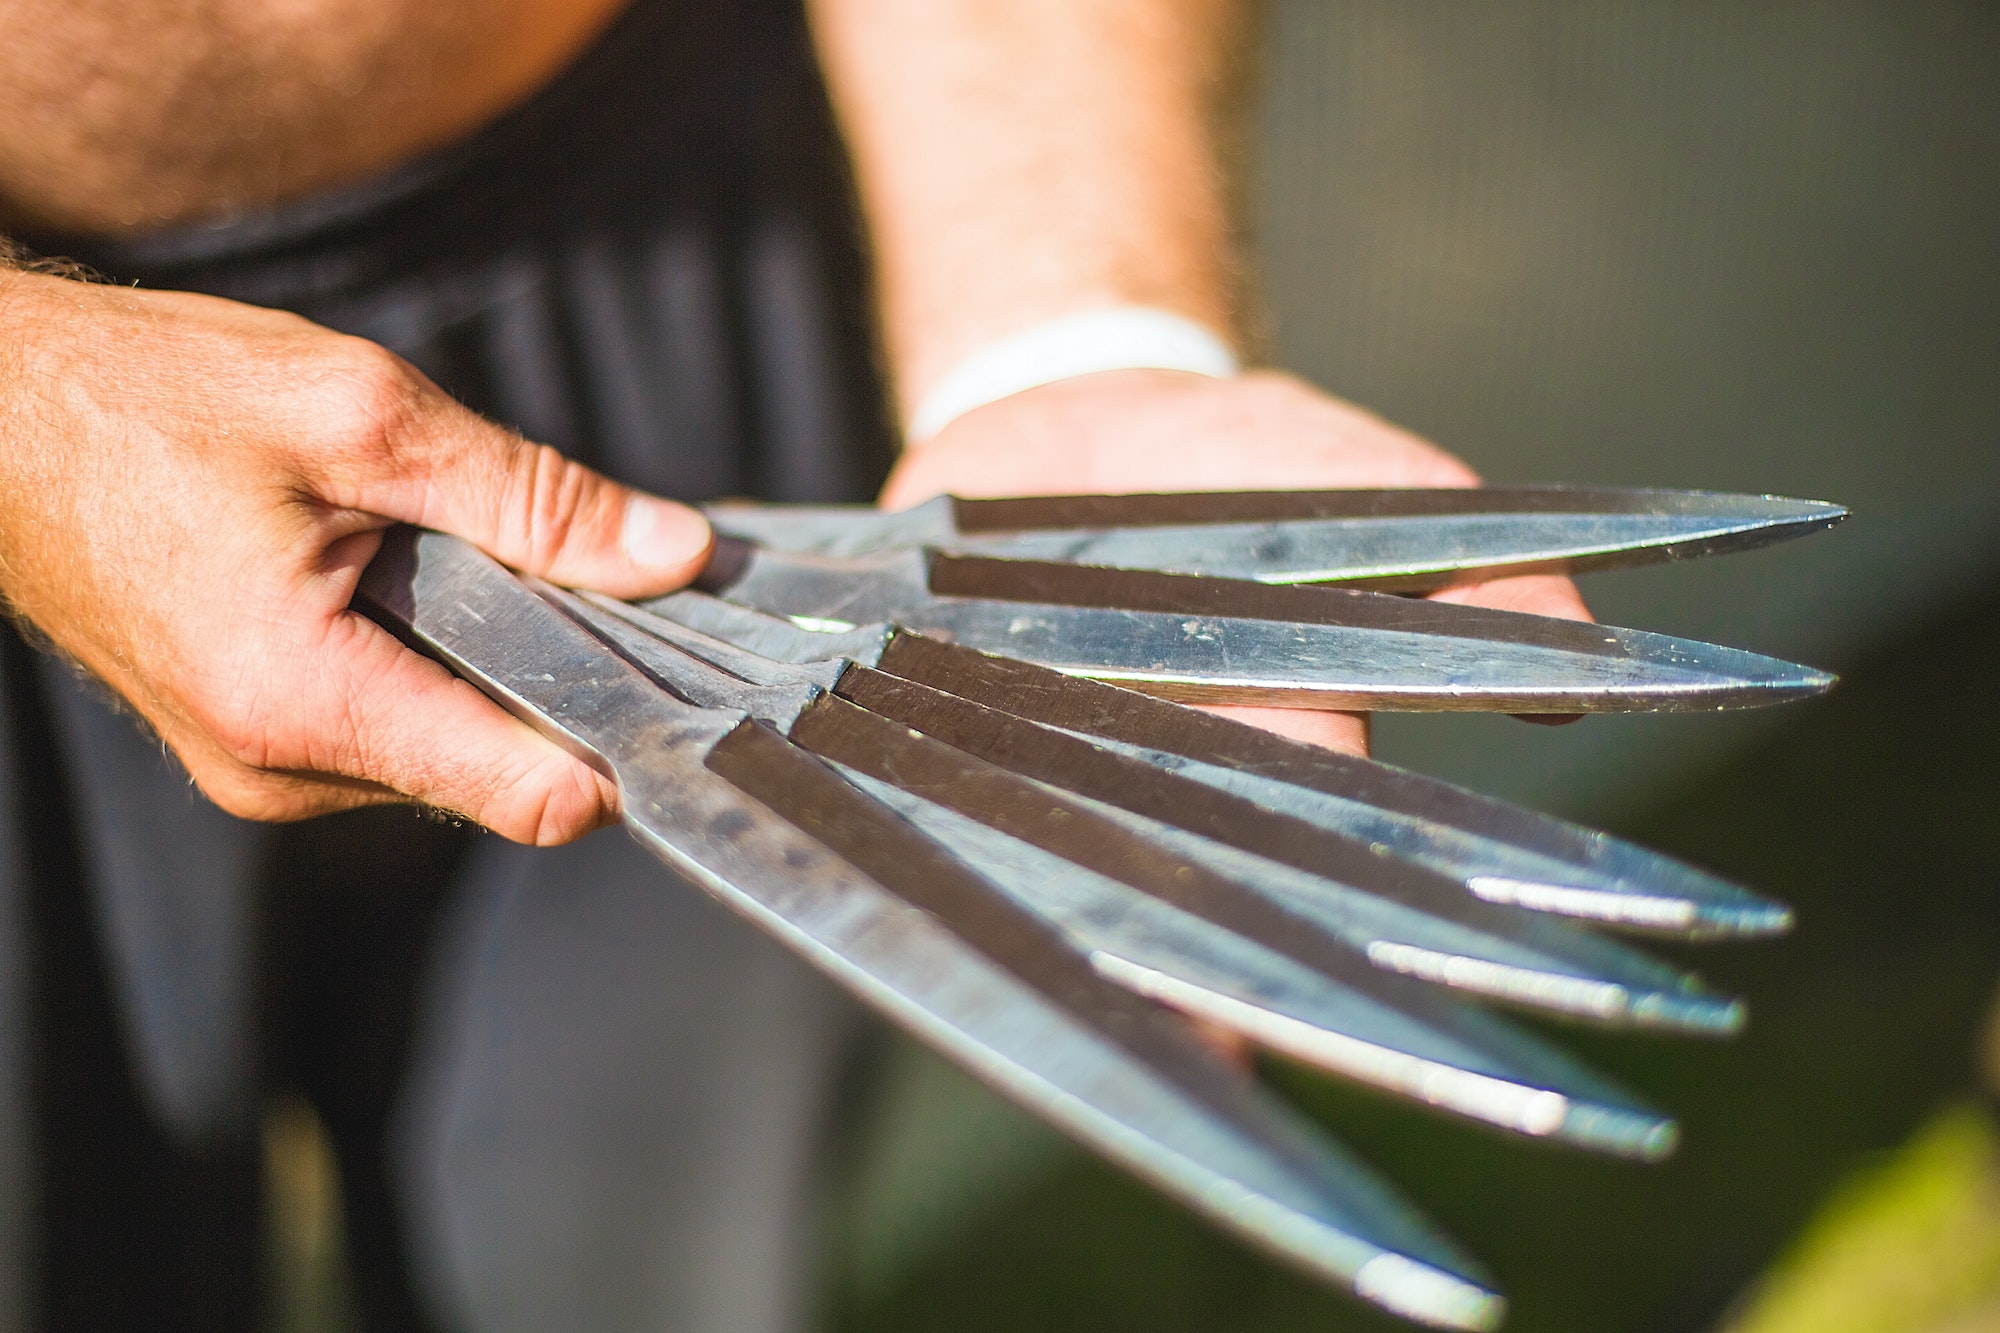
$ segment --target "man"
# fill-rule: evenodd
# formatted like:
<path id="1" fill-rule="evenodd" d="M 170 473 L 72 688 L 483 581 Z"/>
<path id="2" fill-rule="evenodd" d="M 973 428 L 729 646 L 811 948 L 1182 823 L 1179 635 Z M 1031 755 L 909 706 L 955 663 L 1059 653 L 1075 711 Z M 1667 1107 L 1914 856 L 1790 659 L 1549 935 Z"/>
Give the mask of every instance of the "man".
<path id="1" fill-rule="evenodd" d="M 608 782 L 347 607 L 388 523 L 435 526 L 553 580 L 635 598 L 681 586 L 701 568 L 710 536 L 696 512 L 610 478 L 692 498 L 751 490 L 781 498 L 833 498 L 850 487 L 878 416 L 825 101 L 845 143 L 870 244 L 884 369 L 902 420 L 924 420 L 880 494 L 892 506 L 940 493 L 1467 484 L 1467 470 L 1440 450 L 1280 374 L 1200 374 L 1145 346 L 1149 327 L 1238 346 L 1245 318 L 1228 189 L 1227 126 L 1243 21 L 1224 0 L 834 0 L 677 4 L 664 0 L 313 0 L 293 6 L 13 0 L 0 8 L 0 225 L 39 253 L 75 256 L 125 287 L 16 268 L 0 275 L 0 593 L 38 636 L 115 691 L 221 812 L 185 801 L 135 730 L 48 666 L 7 659 L 18 785 L 13 838 L 47 920 L 53 883 L 85 881 L 150 1110 L 187 1143 L 235 1141 L 255 1086 L 286 1077 L 312 1092 L 343 1151 L 361 1308 L 369 1326 L 777 1328 L 798 1319 L 799 1213 L 844 1021 L 828 994 L 612 837 L 536 856 L 414 821 L 265 836 L 249 825 L 411 801 L 458 814 L 520 845 L 567 845 L 617 816 Z M 42 1260 L 45 1315 L 115 1325 L 248 1320 L 243 1264 L 182 1235 L 150 1269 L 134 1254 L 77 1255 L 118 1216 L 180 1215 L 167 1203 L 65 1212 L 58 1180 Z M 999 396 L 936 398 L 972 364 L 1075 315 L 1109 311 L 1141 330 L 1125 360 Z M 289 932 L 266 950 L 267 987 L 261 1051 L 249 1041 L 248 887 L 262 882 Z M 1581 615 L 1567 582 L 1516 578 L 1463 594 L 1489 604 Z M 1261 721 L 1326 743 L 1360 746 L 1359 718 L 1260 714 Z M 408 905 L 439 880 L 457 884 L 441 937 Z M 402 1249 L 415 1249 L 427 1316 L 403 1280 Z M 156 1274 L 114 1298 L 115 1272 Z"/>

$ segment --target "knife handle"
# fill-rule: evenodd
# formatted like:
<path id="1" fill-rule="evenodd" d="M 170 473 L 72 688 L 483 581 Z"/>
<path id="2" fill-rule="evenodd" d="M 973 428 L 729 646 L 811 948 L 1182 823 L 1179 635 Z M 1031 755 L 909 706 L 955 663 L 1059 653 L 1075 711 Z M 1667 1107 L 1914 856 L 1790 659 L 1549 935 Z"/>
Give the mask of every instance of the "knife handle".
<path id="1" fill-rule="evenodd" d="M 673 698 L 582 627 L 533 592 L 503 566 L 460 538 L 400 525 L 391 529 L 360 581 L 356 599 L 375 618 L 470 681 L 504 707 L 577 756 L 613 777 L 620 760 L 661 727 L 709 727 L 730 716 L 692 707 Z"/>

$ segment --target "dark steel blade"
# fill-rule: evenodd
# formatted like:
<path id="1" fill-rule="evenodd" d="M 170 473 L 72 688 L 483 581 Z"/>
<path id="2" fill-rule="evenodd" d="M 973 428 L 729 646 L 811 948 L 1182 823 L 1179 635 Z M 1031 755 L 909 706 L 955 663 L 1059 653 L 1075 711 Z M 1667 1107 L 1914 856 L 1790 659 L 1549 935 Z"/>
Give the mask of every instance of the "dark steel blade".
<path id="1" fill-rule="evenodd" d="M 1549 486 L 1494 486 L 1490 487 L 1203 492 L 952 499 L 956 527 L 964 533 L 1080 528 L 1167 526 L 1292 520 L 1443 517 L 1502 514 L 1708 517 L 1758 525 L 1751 541 L 1772 541 L 1835 523 L 1847 512 L 1839 506 L 1778 496 L 1662 489 Z"/>

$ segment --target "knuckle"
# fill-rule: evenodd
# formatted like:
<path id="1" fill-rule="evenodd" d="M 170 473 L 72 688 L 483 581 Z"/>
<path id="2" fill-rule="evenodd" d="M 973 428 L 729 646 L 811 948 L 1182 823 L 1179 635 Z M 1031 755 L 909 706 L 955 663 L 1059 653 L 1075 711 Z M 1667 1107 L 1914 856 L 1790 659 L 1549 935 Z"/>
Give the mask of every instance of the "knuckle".
<path id="1" fill-rule="evenodd" d="M 489 829 L 515 842 L 549 847 L 571 842 L 611 822 L 616 816 L 603 785 L 586 766 L 565 757 L 536 763 L 520 780 L 500 786 L 477 808 L 476 817 Z"/>
<path id="2" fill-rule="evenodd" d="M 364 338 L 344 337 L 333 340 L 323 352 L 319 371 L 313 378 L 317 392 L 315 408 L 326 444 L 347 454 L 371 458 L 392 454 L 409 434 L 424 399 L 426 382 L 416 369 L 394 353 Z"/>
<path id="3" fill-rule="evenodd" d="M 585 507 L 589 494 L 589 472 L 551 447 L 523 442 L 514 455 L 509 472 L 504 505 L 505 525 L 502 541 L 523 565 L 537 572 L 547 572 L 571 543 L 586 518 Z"/>
<path id="4" fill-rule="evenodd" d="M 538 812 L 534 840 L 537 845 L 549 846 L 569 843 L 614 821 L 616 813 L 606 801 L 598 785 L 587 776 L 580 776 L 577 780 L 564 784 L 553 792 Z"/>

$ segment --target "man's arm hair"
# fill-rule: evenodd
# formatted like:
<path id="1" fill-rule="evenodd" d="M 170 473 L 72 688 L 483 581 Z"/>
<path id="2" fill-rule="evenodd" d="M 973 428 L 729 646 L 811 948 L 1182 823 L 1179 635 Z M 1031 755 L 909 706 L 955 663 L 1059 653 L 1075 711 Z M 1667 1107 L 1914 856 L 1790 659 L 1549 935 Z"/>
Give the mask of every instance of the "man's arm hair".
<path id="1" fill-rule="evenodd" d="M 0 272 L 23 272 L 82 281 L 103 281 L 102 277 L 87 266 L 66 258 L 42 256 L 0 232 Z"/>

